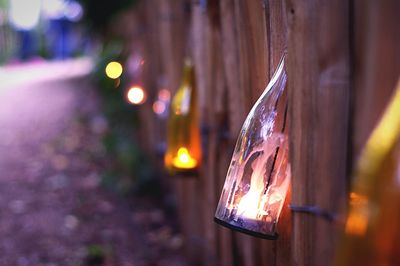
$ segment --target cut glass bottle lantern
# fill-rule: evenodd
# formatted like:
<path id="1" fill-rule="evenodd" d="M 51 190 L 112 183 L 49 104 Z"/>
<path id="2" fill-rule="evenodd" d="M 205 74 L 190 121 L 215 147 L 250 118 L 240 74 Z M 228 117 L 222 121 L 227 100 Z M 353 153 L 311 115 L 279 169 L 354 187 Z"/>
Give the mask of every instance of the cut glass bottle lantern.
<path id="1" fill-rule="evenodd" d="M 167 142 L 167 150 L 164 159 L 166 168 L 172 173 L 193 173 L 199 168 L 201 161 L 201 144 L 199 124 L 195 77 L 194 68 L 191 60 L 186 59 L 184 64 L 183 79 L 181 85 L 172 99 L 170 112 L 168 121 Z"/>
<path id="2" fill-rule="evenodd" d="M 349 209 L 342 238 L 339 242 L 335 265 L 345 266 L 350 265 L 400 265 L 399 251 L 400 247 L 400 115 L 400 79 L 393 97 L 379 122 L 368 139 L 355 168 L 351 193 L 349 199 Z"/>
<path id="3" fill-rule="evenodd" d="M 285 200 L 291 177 L 290 166 L 288 159 L 288 138 L 286 126 L 287 98 L 285 90 L 287 79 L 285 64 L 283 57 L 269 84 L 248 115 L 241 130 L 232 158 L 218 206 L 214 218 L 217 223 L 235 230 L 255 236 L 272 240 L 277 238 L 276 225 Z"/>

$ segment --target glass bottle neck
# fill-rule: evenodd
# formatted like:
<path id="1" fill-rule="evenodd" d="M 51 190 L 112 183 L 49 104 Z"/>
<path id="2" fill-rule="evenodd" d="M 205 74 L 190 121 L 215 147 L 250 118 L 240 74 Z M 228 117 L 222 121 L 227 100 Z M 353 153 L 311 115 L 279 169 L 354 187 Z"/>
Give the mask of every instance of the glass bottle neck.
<path id="1" fill-rule="evenodd" d="M 182 85 L 192 85 L 194 81 L 194 69 L 193 64 L 191 60 L 191 59 L 186 58 L 188 59 L 185 59 L 183 71 Z"/>

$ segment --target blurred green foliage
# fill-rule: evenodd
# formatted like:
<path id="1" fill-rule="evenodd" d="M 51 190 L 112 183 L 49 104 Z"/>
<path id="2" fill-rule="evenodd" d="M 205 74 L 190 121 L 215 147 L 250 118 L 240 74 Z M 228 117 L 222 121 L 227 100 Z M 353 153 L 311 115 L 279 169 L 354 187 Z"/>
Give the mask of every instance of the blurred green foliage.
<path id="1" fill-rule="evenodd" d="M 102 247 L 98 245 L 91 245 L 87 247 L 86 265 L 91 266 L 103 265 L 104 262 L 106 257 L 106 253 Z"/>
<path id="2" fill-rule="evenodd" d="M 8 61 L 12 56 L 15 52 L 16 46 L 17 46 L 16 41 L 16 37 L 9 24 L 5 24 L 0 26 L 0 36 L 1 34 L 0 41 L 0 64 L 2 64 Z"/>
<path id="3" fill-rule="evenodd" d="M 0 21 L 1 19 L 0 26 L 0 64 L 2 64 L 8 61 L 11 57 L 14 52 L 15 46 L 16 46 L 15 41 L 15 37 L 10 26 L 8 22 L 8 9 L 9 5 L 8 0 L 0 0 Z"/>
<path id="4" fill-rule="evenodd" d="M 138 109 L 141 106 L 135 106 L 127 103 L 125 99 L 125 90 L 129 85 L 129 78 L 123 73 L 119 81 L 113 80 L 109 78 L 105 75 L 105 67 L 111 61 L 117 61 L 124 65 L 126 58 L 122 53 L 122 45 L 116 41 L 106 46 L 100 56 L 95 68 L 94 75 L 100 95 L 102 99 L 102 109 L 108 121 L 108 130 L 103 139 L 103 145 L 110 160 L 107 167 L 107 171 L 103 173 L 102 180 L 104 186 L 125 194 L 130 192 L 143 193 L 155 195 L 160 195 L 161 188 L 158 176 L 152 164 L 144 152 L 140 147 L 140 141 L 137 137 L 137 133 L 141 126 L 138 114 Z"/>
<path id="5" fill-rule="evenodd" d="M 8 0 L 0 0 L 0 9 L 4 9 L 8 8 Z"/>

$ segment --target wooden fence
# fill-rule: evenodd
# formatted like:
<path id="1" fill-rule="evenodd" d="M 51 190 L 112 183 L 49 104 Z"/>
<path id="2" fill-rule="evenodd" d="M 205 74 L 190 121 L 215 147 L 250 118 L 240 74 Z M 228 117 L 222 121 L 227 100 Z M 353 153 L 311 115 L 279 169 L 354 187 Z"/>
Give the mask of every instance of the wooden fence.
<path id="1" fill-rule="evenodd" d="M 400 28 L 397 20 L 400 13 L 400 2 L 395 0 L 376 1 L 372 0 L 331 1 L 231 0 L 148 0 L 140 2 L 129 15 L 127 28 L 132 50 L 141 50 L 146 61 L 144 81 L 150 99 L 140 111 L 143 122 L 142 137 L 149 150 L 153 149 L 156 142 L 165 137 L 165 125 L 157 120 L 152 112 L 151 105 L 157 89 L 157 81 L 161 75 L 167 77 L 167 87 L 174 91 L 180 83 L 184 54 L 191 54 L 194 59 L 199 91 L 201 121 L 205 140 L 204 163 L 198 178 L 171 178 L 176 195 L 187 254 L 191 265 L 329 265 L 333 259 L 340 227 L 319 217 L 289 211 L 288 204 L 318 206 L 332 213 L 344 213 L 352 166 L 368 136 L 388 101 L 400 72 Z M 267 84 L 285 48 L 288 52 L 290 146 L 292 173 L 291 197 L 287 199 L 278 227 L 280 238 L 276 241 L 262 240 L 231 231 L 214 224 L 213 217 L 239 130 L 248 112 Z"/>

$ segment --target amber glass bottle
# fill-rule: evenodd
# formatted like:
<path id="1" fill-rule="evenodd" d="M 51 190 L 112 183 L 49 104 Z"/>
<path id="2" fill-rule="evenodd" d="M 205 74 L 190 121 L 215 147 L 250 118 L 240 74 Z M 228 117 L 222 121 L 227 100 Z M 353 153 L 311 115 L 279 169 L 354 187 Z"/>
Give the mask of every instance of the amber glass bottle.
<path id="1" fill-rule="evenodd" d="M 343 235 L 338 247 L 338 252 L 335 265 L 346 265 L 381 266 L 400 265 L 400 138 L 400 83 L 389 106 L 368 141 L 362 153 L 355 172 L 352 190 L 350 194 L 349 211 Z"/>
<path id="2" fill-rule="evenodd" d="M 195 173 L 198 169 L 201 163 L 201 143 L 197 99 L 196 82 L 195 78 L 194 67 L 190 59 L 186 59 L 184 65 L 182 82 L 172 100 L 168 122 L 167 135 L 167 149 L 164 160 L 166 168 L 172 173 Z"/>

